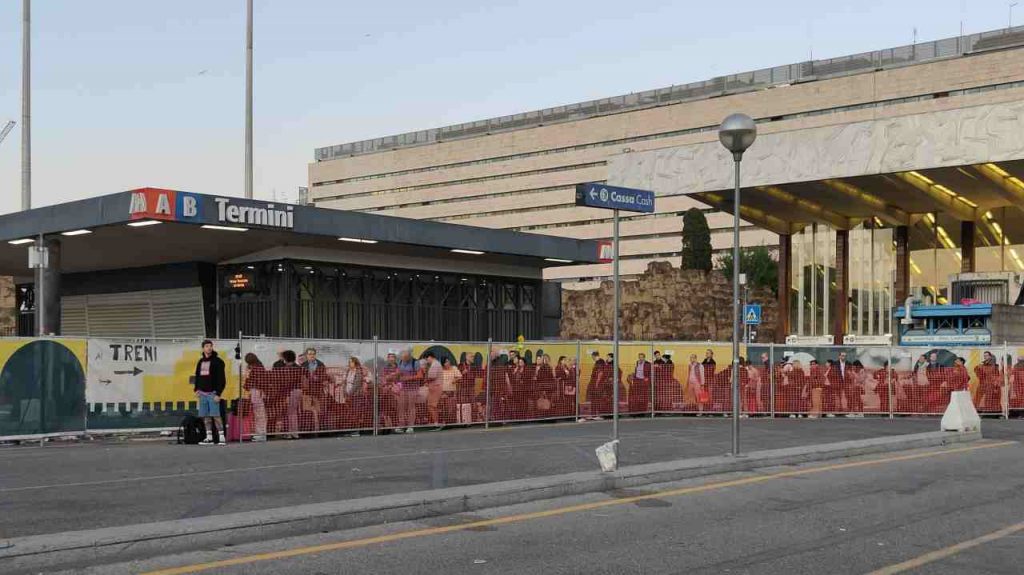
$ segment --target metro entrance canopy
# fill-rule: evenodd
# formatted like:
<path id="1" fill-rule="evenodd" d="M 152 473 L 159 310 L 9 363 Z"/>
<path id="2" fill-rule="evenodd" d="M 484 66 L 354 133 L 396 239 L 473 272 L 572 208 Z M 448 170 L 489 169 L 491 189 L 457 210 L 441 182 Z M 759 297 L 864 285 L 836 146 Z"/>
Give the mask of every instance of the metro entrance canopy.
<path id="1" fill-rule="evenodd" d="M 452 337 L 487 339 L 524 333 L 538 337 L 551 330 L 560 312 L 557 296 L 542 297 L 542 290 L 558 289 L 557 285 L 542 287 L 542 269 L 566 262 L 597 262 L 597 242 L 327 209 L 154 188 L 145 188 L 0 216 L 0 275 L 14 276 L 20 285 L 19 302 L 23 312 L 35 311 L 27 248 L 42 239 L 51 252 L 44 293 L 48 332 L 61 333 L 60 307 L 70 313 L 70 298 L 92 298 L 115 293 L 143 294 L 160 290 L 193 289 L 204 292 L 195 305 L 207 318 L 207 332 L 172 335 L 215 335 L 229 304 L 239 303 L 239 310 L 273 309 L 254 321 L 265 335 L 382 336 L 393 328 L 395 336 L 415 323 L 395 316 L 385 322 L 370 318 L 370 306 L 404 305 L 414 314 L 418 305 L 439 310 L 431 322 L 455 327 L 443 318 L 443 310 L 456 309 L 466 329 L 449 332 Z M 278 309 L 293 306 L 324 306 L 313 325 L 298 312 Z M 241 271 L 254 276 L 246 289 L 229 285 L 228 277 Z M 502 310 L 515 311 L 500 323 L 493 316 Z M 230 326 L 257 329 L 239 319 Z M 350 315 L 364 313 L 356 323 Z"/>

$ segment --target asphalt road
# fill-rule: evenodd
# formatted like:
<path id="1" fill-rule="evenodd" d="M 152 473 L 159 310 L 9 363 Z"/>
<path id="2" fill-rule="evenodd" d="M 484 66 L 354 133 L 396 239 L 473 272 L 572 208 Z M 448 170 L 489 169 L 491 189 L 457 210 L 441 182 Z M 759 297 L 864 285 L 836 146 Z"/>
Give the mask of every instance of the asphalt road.
<path id="1" fill-rule="evenodd" d="M 312 439 L 214 447 L 171 445 L 167 440 L 0 449 L 0 538 L 52 533 L 151 522 L 525 478 L 598 469 L 594 448 L 608 439 L 610 421 L 579 424 L 536 425 L 374 437 Z M 621 426 L 621 463 L 628 465 L 720 454 L 730 451 L 730 421 L 720 418 L 662 418 L 625 420 Z M 743 420 L 743 449 L 759 450 L 937 430 L 937 419 L 898 419 Z M 1011 425 L 1017 422 L 985 421 L 992 424 Z"/>
<path id="2" fill-rule="evenodd" d="M 280 540 L 75 571 L 94 574 L 147 573 L 164 575 L 198 572 L 226 574 L 351 574 L 380 573 L 474 575 L 524 573 L 564 574 L 685 573 L 786 574 L 951 573 L 1020 574 L 1024 551 L 1024 447 L 1015 442 L 987 440 L 983 443 L 847 459 L 703 478 L 621 492 L 558 499 L 464 515 Z M 1001 426 L 999 434 L 1017 434 L 1019 427 Z"/>

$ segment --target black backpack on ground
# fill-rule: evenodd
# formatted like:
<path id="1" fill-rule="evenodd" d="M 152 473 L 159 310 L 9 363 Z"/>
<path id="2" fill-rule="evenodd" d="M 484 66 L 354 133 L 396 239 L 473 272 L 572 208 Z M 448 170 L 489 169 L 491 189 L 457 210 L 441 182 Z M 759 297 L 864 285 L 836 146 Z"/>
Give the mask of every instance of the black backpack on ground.
<path id="1" fill-rule="evenodd" d="M 189 445 L 199 444 L 206 436 L 205 426 L 201 418 L 190 415 L 186 415 L 181 422 L 177 434 L 177 444 L 191 444 Z"/>

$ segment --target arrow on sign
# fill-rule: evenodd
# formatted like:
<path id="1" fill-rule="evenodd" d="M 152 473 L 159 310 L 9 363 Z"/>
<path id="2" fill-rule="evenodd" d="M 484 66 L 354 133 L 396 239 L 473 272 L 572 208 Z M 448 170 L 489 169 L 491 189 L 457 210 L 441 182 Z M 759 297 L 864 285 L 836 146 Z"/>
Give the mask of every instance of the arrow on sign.
<path id="1" fill-rule="evenodd" d="M 591 200 L 592 199 L 596 199 L 598 194 L 597 193 L 595 190 L 591 190 L 590 193 Z"/>
<path id="2" fill-rule="evenodd" d="M 113 373 L 116 375 L 128 375 L 137 376 L 144 372 L 136 366 L 133 366 L 132 370 L 120 371 L 114 371 Z"/>
<path id="3" fill-rule="evenodd" d="M 108 385 L 112 383 L 112 381 L 110 380 L 105 379 L 101 379 L 100 378 L 99 383 L 106 385 Z"/>

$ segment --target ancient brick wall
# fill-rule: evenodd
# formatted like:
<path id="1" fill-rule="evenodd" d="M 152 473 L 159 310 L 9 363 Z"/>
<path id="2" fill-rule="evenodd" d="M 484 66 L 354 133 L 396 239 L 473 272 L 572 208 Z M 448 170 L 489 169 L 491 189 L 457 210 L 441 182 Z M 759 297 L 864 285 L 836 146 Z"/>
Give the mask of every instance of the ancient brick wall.
<path id="1" fill-rule="evenodd" d="M 731 281 L 716 269 L 707 274 L 696 270 L 681 270 L 666 262 L 653 262 L 637 281 L 622 282 L 622 340 L 730 341 L 732 332 Z M 613 281 L 604 281 L 600 288 L 589 290 L 562 290 L 562 306 L 561 337 L 569 339 L 610 339 L 612 332 Z M 777 307 L 772 291 L 764 288 L 751 290 L 749 302 L 762 304 L 762 324 L 758 330 L 756 342 L 773 342 Z"/>

